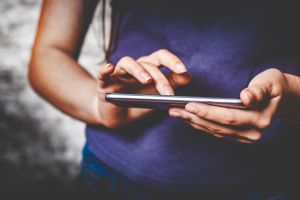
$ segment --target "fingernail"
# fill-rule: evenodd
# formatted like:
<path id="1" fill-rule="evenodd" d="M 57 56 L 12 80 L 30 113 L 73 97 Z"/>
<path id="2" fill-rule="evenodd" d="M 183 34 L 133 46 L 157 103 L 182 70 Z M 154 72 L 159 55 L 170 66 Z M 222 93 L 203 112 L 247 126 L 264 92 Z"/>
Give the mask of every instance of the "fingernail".
<path id="1" fill-rule="evenodd" d="M 172 117 L 181 117 L 181 114 L 180 113 L 175 111 L 171 111 L 170 114 Z"/>
<path id="2" fill-rule="evenodd" d="M 189 104 L 187 104 L 186 109 L 188 111 L 194 113 L 198 112 L 198 108 L 193 105 Z"/>
<path id="3" fill-rule="evenodd" d="M 142 77 L 145 82 L 149 82 L 147 81 L 151 80 L 151 78 L 146 72 L 142 71 L 141 74 Z"/>
<path id="4" fill-rule="evenodd" d="M 259 134 L 249 134 L 248 137 L 249 138 L 252 140 L 257 140 L 262 136 Z"/>
<path id="5" fill-rule="evenodd" d="M 218 138 L 224 138 L 222 136 L 217 134 L 214 134 L 212 135 Z"/>
<path id="6" fill-rule="evenodd" d="M 163 95 L 174 95 L 174 91 L 173 90 L 170 86 L 166 85 L 163 87 Z"/>
<path id="7" fill-rule="evenodd" d="M 247 95 L 250 101 L 254 100 L 253 99 L 253 96 L 251 92 L 246 92 Z"/>
<path id="8" fill-rule="evenodd" d="M 248 103 L 247 101 L 248 104 L 252 103 L 254 99 L 253 98 L 252 92 L 251 94 L 248 90 L 246 93 L 247 99 Z"/>
<path id="9" fill-rule="evenodd" d="M 106 64 L 106 66 L 110 71 L 113 67 L 114 69 L 114 65 L 110 64 L 112 63 L 107 63 L 109 64 Z"/>
<path id="10" fill-rule="evenodd" d="M 180 62 L 175 65 L 175 66 L 179 73 L 183 73 L 188 71 L 187 70 L 183 63 L 180 63 Z"/>

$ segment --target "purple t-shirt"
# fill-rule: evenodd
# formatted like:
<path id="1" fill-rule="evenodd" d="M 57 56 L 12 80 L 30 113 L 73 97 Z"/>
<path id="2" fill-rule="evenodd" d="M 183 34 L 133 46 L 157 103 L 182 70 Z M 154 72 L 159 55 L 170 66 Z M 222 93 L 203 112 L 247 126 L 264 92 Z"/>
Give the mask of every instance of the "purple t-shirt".
<path id="1" fill-rule="evenodd" d="M 274 1 L 250 1 L 218 0 L 210 1 L 138 0 L 114 0 L 111 5 L 117 14 L 117 20 L 119 26 L 114 49 L 109 58 L 109 62 L 115 63 L 124 56 L 130 56 L 136 58 L 149 54 L 159 49 L 164 48 L 169 50 L 181 58 L 194 77 L 190 85 L 177 89 L 176 94 L 185 95 L 239 98 L 240 91 L 245 88 L 253 77 L 267 68 L 274 67 L 293 74 L 299 74 L 299 46 L 297 20 L 295 6 L 286 4 L 282 5 Z M 181 191 L 230 187 L 236 185 L 241 185 L 257 178 L 295 175 L 295 169 L 300 168 L 296 164 L 299 157 L 299 127 L 277 118 L 272 125 L 268 128 L 260 141 L 249 145 L 216 138 L 191 127 L 180 120 L 169 117 L 167 111 L 158 111 L 152 116 L 119 129 L 112 130 L 99 126 L 86 126 L 87 146 L 94 152 L 97 157 L 115 169 L 138 183 L 168 191 Z"/>

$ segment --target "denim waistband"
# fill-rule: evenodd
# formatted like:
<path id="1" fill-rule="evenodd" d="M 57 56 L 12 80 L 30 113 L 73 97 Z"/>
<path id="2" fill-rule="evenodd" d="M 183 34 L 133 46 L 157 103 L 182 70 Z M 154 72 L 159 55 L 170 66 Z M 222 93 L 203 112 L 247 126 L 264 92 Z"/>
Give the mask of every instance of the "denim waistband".
<path id="1" fill-rule="evenodd" d="M 239 191 L 227 193 L 223 193 L 191 194 L 186 194 L 182 195 L 176 194 L 168 194 L 157 191 L 155 191 L 137 184 L 132 181 L 125 176 L 116 171 L 111 167 L 103 162 L 95 156 L 93 152 L 85 145 L 83 152 L 83 158 L 81 164 L 81 175 L 84 181 L 88 188 L 89 192 L 96 196 L 103 197 L 103 195 L 112 197 L 108 199 L 119 199 L 142 200 L 172 199 L 176 200 L 185 199 L 201 199 L 205 198 L 214 199 L 236 199 L 259 200 L 257 199 L 277 200 L 286 199 L 287 193 L 280 191 L 254 191 L 246 193 L 240 193 Z"/>

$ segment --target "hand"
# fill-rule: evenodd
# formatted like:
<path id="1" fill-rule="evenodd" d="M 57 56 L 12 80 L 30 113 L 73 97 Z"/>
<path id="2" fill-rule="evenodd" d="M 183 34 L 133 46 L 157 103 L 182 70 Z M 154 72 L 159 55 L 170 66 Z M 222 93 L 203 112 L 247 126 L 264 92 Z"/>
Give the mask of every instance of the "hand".
<path id="1" fill-rule="evenodd" d="M 274 118 L 278 115 L 281 110 L 282 103 L 285 97 L 285 93 L 287 86 L 285 77 L 282 72 L 276 69 L 269 69 L 255 76 L 246 88 L 240 93 L 241 102 L 248 108 L 244 110 L 242 109 L 233 109 L 197 103 L 188 103 L 185 107 L 185 109 L 172 108 L 169 110 L 169 114 L 174 117 L 180 118 L 184 120 L 194 128 L 221 138 L 229 138 L 241 142 L 250 143 L 260 139 L 265 129 L 270 126 Z"/>
<path id="2" fill-rule="evenodd" d="M 176 87 L 188 84 L 191 80 L 191 76 L 188 72 L 182 61 L 176 56 L 170 52 L 162 49 L 155 52 L 147 56 L 142 57 L 136 60 L 130 57 L 123 57 L 116 65 L 108 64 L 100 69 L 98 75 L 98 97 L 96 98 L 97 106 L 97 111 L 103 125 L 110 128 L 117 128 L 144 117 L 153 111 L 152 109 L 128 108 L 121 107 L 106 101 L 105 98 L 105 94 L 114 92 L 135 93 L 143 93 L 154 94 L 158 93 L 164 95 L 173 95 Z M 158 68 L 165 66 L 170 69 L 172 73 L 166 77 Z"/>

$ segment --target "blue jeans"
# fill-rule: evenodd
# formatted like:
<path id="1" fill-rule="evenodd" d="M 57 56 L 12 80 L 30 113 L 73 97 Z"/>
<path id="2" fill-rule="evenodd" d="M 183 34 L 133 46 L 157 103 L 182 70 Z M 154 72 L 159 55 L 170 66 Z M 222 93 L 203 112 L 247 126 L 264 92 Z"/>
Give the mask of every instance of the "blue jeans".
<path id="1" fill-rule="evenodd" d="M 259 192 L 254 191 L 245 193 L 239 193 L 238 191 L 229 193 L 186 194 L 170 194 L 158 191 L 155 191 L 137 184 L 132 181 L 123 175 L 117 172 L 97 158 L 89 148 L 86 145 L 83 151 L 83 158 L 81 168 L 81 176 L 84 182 L 88 189 L 89 196 L 94 199 L 106 199 L 121 200 L 125 199 L 132 200 L 157 200 L 163 199 L 165 200 L 170 199 L 174 200 L 189 199 L 224 199 L 259 200 L 263 199 L 266 200 L 272 200 L 293 199 L 285 192 L 272 191 L 264 192 L 259 191 Z"/>

